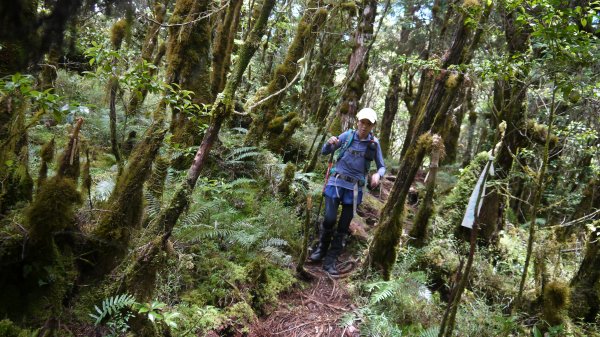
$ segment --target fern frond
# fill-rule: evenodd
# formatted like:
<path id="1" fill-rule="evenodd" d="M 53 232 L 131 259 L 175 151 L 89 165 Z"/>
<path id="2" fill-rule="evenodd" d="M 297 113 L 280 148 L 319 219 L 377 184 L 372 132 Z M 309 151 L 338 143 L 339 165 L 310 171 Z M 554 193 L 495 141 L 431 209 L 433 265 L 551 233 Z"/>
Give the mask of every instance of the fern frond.
<path id="1" fill-rule="evenodd" d="M 107 316 L 113 315 L 117 313 L 125 307 L 129 307 L 136 303 L 135 299 L 132 295 L 126 294 L 118 295 L 104 299 L 101 304 L 102 310 L 99 306 L 94 306 L 96 312 L 88 315 L 94 319 L 94 324 L 97 325 L 101 323 Z"/>
<path id="2" fill-rule="evenodd" d="M 217 228 L 215 229 L 210 230 L 200 233 L 199 233 L 198 237 L 202 239 L 209 239 L 213 240 L 218 238 L 219 239 L 226 239 L 232 237 L 234 234 L 236 232 L 230 229 Z"/>
<path id="3" fill-rule="evenodd" d="M 255 183 L 256 181 L 256 180 L 248 178 L 239 178 L 235 180 L 234 180 L 229 183 L 228 182 L 228 186 L 233 187 L 238 187 L 246 184 Z"/>
<path id="4" fill-rule="evenodd" d="M 273 261 L 277 262 L 281 265 L 285 265 L 290 264 L 292 260 L 291 256 L 287 254 L 283 251 L 277 247 L 273 246 L 267 246 L 262 248 L 261 247 L 261 251 L 271 258 Z"/>
<path id="5" fill-rule="evenodd" d="M 224 160 L 229 164 L 239 163 L 250 157 L 256 157 L 261 155 L 261 153 L 257 147 L 252 146 L 248 147 L 242 147 L 234 149 L 231 152 Z"/>
<path id="6" fill-rule="evenodd" d="M 249 248 L 253 246 L 254 246 L 254 244 L 260 240 L 260 238 L 265 234 L 261 232 L 257 233 L 250 233 L 242 231 L 235 231 L 235 235 L 232 235 L 231 239 L 233 242 L 238 244 L 245 248 Z"/>
<path id="7" fill-rule="evenodd" d="M 260 247 L 270 247 L 268 246 L 275 247 L 279 247 L 288 246 L 288 242 L 286 240 L 278 238 L 268 238 L 270 239 L 263 240 L 260 245 Z"/>
<path id="8" fill-rule="evenodd" d="M 434 326 L 422 331 L 421 332 L 419 336 L 422 337 L 437 337 L 439 334 L 440 327 L 436 326 Z"/>
<path id="9" fill-rule="evenodd" d="M 146 202 L 146 211 L 150 220 L 156 217 L 160 212 L 162 207 L 161 202 L 160 200 L 156 198 L 153 194 L 148 191 L 144 191 L 144 195 Z"/>

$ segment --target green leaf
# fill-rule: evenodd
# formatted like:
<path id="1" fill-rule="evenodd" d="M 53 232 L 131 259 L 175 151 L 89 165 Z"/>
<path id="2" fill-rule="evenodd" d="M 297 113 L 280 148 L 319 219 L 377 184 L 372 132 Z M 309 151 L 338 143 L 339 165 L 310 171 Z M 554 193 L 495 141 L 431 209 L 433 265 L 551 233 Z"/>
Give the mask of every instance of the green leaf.
<path id="1" fill-rule="evenodd" d="M 14 162 L 13 160 L 7 160 L 6 162 L 5 160 L 5 165 L 9 167 L 13 166 Z"/>
<path id="2" fill-rule="evenodd" d="M 585 18 L 581 18 L 581 23 L 583 27 L 586 27 L 587 23 L 587 19 Z"/>

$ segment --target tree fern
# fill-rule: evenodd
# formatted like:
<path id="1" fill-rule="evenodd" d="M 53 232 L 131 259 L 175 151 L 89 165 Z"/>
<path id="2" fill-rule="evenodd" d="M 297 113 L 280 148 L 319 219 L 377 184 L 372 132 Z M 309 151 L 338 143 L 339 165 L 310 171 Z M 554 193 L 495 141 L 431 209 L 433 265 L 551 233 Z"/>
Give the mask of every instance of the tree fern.
<path id="1" fill-rule="evenodd" d="M 135 299 L 132 295 L 125 294 L 118 295 L 104 299 L 101 304 L 102 308 L 95 306 L 96 312 L 88 315 L 95 320 L 95 325 L 100 324 L 103 320 L 109 316 L 117 314 L 121 310 L 126 307 L 128 307 L 136 303 Z"/>

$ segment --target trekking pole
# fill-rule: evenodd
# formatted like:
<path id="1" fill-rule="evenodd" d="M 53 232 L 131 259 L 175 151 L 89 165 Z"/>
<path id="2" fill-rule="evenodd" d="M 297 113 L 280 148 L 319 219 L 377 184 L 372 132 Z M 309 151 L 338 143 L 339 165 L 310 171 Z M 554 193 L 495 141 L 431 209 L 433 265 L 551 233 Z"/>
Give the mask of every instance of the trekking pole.
<path id="1" fill-rule="evenodd" d="M 319 203 L 318 209 L 316 213 L 315 228 L 315 233 L 318 237 L 319 231 L 319 219 L 320 211 L 323 201 L 324 197 L 324 193 L 326 188 L 330 173 L 333 164 L 333 160 L 335 151 L 332 151 L 332 152 L 329 158 L 327 172 L 326 170 L 325 180 L 322 191 L 322 197 Z"/>

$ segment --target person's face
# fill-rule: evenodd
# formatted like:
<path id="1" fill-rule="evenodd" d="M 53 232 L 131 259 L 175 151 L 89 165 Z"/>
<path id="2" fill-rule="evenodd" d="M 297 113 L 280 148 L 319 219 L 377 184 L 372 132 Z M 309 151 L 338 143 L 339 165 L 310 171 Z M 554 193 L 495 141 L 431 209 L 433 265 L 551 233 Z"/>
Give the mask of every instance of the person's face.
<path id="1" fill-rule="evenodd" d="M 370 121 L 371 120 L 365 119 L 363 119 L 358 121 L 358 130 L 359 138 L 362 139 L 366 138 L 373 128 L 375 124 Z"/>

